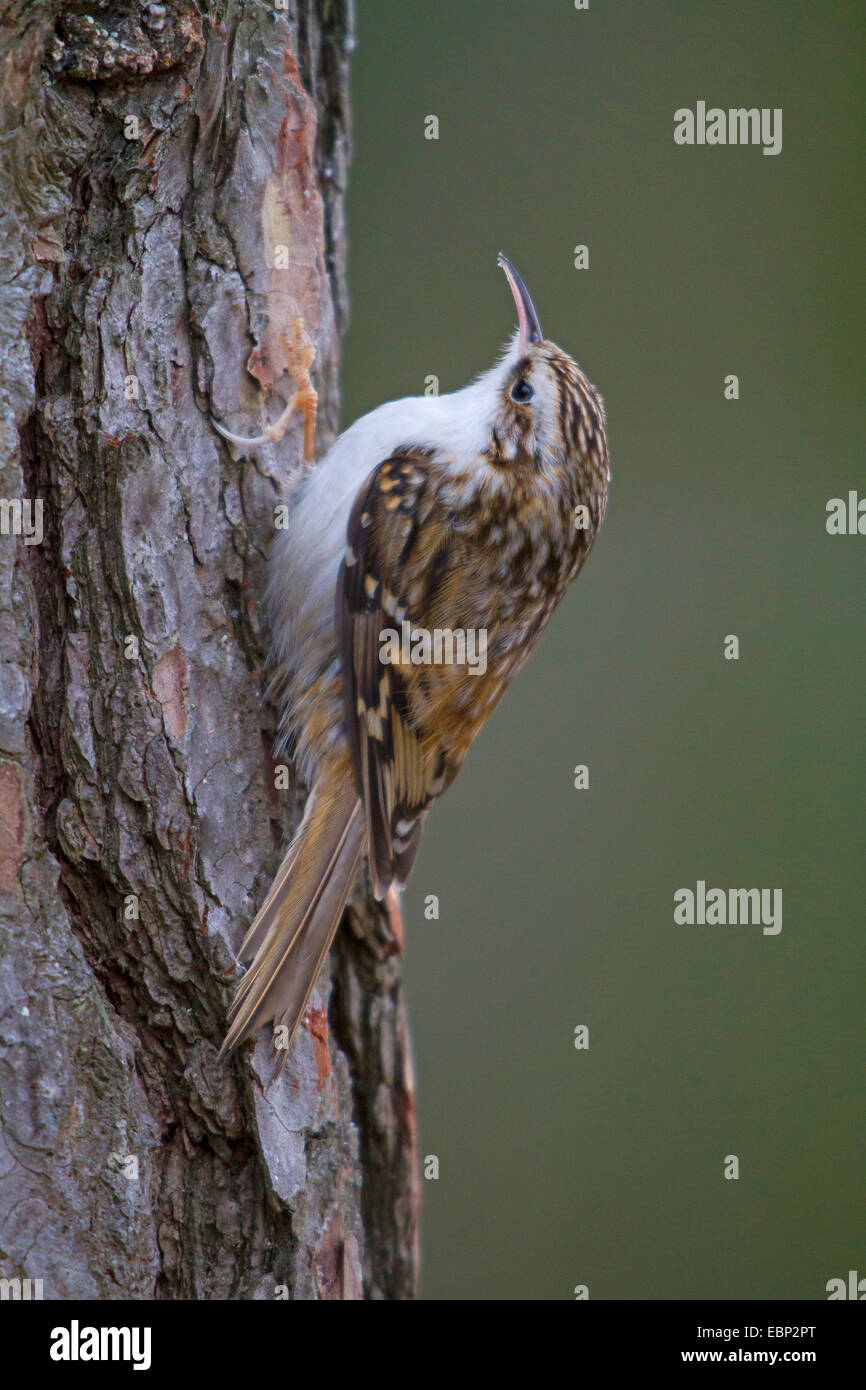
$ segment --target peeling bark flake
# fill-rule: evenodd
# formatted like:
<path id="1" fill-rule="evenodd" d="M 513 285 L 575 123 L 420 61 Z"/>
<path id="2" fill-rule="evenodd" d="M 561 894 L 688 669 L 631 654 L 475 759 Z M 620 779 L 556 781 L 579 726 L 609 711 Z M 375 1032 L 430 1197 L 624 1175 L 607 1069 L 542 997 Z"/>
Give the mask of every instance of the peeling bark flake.
<path id="1" fill-rule="evenodd" d="M 162 707 L 166 727 L 173 740 L 180 741 L 187 730 L 188 714 L 187 706 L 188 674 L 187 662 L 180 646 L 171 649 L 159 660 L 154 670 L 153 681 L 153 690 Z"/>
<path id="2" fill-rule="evenodd" d="M 331 1062 L 328 1041 L 329 1033 L 327 1015 L 323 1010 L 309 1009 L 306 1016 L 306 1024 L 314 1044 L 317 1073 L 317 1088 L 320 1093 L 325 1080 L 331 1073 Z"/>
<path id="3" fill-rule="evenodd" d="M 363 1285 L 359 1247 L 356 1237 L 351 1234 L 343 1239 L 343 1215 L 341 1207 L 334 1208 L 316 1252 L 316 1278 L 321 1301 L 357 1301 L 363 1298 Z"/>
<path id="4" fill-rule="evenodd" d="M 24 831 L 24 807 L 18 770 L 11 764 L 4 763 L 0 765 L 0 889 L 21 895 L 19 873 Z"/>

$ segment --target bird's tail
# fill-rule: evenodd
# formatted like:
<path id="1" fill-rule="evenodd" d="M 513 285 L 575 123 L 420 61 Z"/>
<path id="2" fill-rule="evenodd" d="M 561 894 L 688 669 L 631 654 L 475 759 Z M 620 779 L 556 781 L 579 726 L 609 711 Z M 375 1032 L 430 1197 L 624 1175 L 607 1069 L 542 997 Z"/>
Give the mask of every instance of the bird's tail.
<path id="1" fill-rule="evenodd" d="M 279 1043 L 285 1059 L 334 936 L 362 857 L 365 843 L 364 817 L 349 765 L 332 769 L 312 790 L 300 826 L 284 858 L 267 897 L 254 920 L 241 947 L 240 959 L 252 963 L 230 1007 L 230 1026 L 220 1054 L 228 1053 L 270 1019 L 288 1028 L 287 1038 Z"/>

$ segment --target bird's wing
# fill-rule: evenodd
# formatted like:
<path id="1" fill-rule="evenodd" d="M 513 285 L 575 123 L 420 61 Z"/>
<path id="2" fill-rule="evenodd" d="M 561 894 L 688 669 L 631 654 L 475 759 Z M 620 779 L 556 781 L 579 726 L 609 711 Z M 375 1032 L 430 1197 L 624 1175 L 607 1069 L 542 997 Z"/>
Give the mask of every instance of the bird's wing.
<path id="1" fill-rule="evenodd" d="M 401 643 L 405 622 L 420 622 L 449 546 L 448 516 L 435 497 L 428 452 L 409 449 L 395 453 L 378 465 L 362 487 L 352 508 L 347 529 L 347 547 L 339 574 L 336 595 L 336 629 L 344 681 L 345 719 L 354 770 L 365 813 L 371 874 L 376 895 L 382 898 L 394 880 L 403 885 L 418 851 L 426 808 L 451 779 L 444 754 L 423 715 L 423 697 L 418 696 L 423 673 L 399 660 L 383 659 L 383 638 L 389 633 Z"/>

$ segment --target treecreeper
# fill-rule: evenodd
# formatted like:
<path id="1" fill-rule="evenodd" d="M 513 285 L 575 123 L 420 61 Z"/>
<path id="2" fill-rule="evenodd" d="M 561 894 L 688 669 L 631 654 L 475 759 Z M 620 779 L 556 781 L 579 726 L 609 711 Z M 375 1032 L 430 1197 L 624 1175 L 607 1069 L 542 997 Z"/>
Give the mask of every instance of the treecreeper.
<path id="1" fill-rule="evenodd" d="M 304 816 L 240 950 L 248 969 L 232 1002 L 224 1054 L 271 1021 L 285 1061 L 365 854 L 377 899 L 401 888 L 409 877 L 430 808 L 455 779 L 473 740 L 532 651 L 549 618 L 586 559 L 604 516 L 610 475 L 605 415 L 601 397 L 569 354 L 545 338 L 528 290 L 510 260 L 499 256 L 517 308 L 518 328 L 495 365 L 459 392 L 389 401 L 353 423 L 318 464 L 314 462 L 316 395 L 309 378 L 314 352 L 298 318 L 283 338 L 295 390 L 278 420 L 255 439 L 217 429 L 242 448 L 280 439 L 294 410 L 304 421 L 304 460 L 290 486 L 288 525 L 276 533 L 269 560 L 268 603 L 280 749 L 289 753 L 309 790 Z"/>

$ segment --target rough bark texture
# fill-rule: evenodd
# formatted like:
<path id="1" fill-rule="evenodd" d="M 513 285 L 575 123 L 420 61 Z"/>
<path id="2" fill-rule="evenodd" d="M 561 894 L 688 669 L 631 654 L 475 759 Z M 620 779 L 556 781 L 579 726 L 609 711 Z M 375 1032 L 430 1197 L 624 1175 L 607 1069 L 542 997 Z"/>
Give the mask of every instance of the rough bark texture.
<path id="1" fill-rule="evenodd" d="M 299 426 L 276 449 L 241 458 L 212 431 L 208 413 L 255 434 L 270 382 L 285 394 L 279 331 L 286 314 L 300 310 L 316 347 L 320 453 L 336 426 L 339 334 L 345 318 L 343 196 L 348 153 L 347 69 L 351 22 L 346 0 L 269 3 L 6 0 L 0 37 L 3 169 L 0 178 L 0 499 L 42 499 L 44 538 L 28 545 L 8 507 L 0 553 L 0 1276 L 42 1279 L 45 1298 L 270 1298 L 281 1285 L 292 1298 L 406 1298 L 414 1292 L 418 1185 L 409 1048 L 400 992 L 398 935 L 359 883 L 333 957 L 282 1079 L 266 1091 L 271 1065 L 266 1039 L 229 1067 L 216 1063 L 240 940 L 268 883 L 304 790 L 276 791 L 272 761 L 273 713 L 263 701 L 263 566 L 282 479 L 300 455 Z M 272 252 L 288 243 L 289 275 L 280 282 Z"/>

